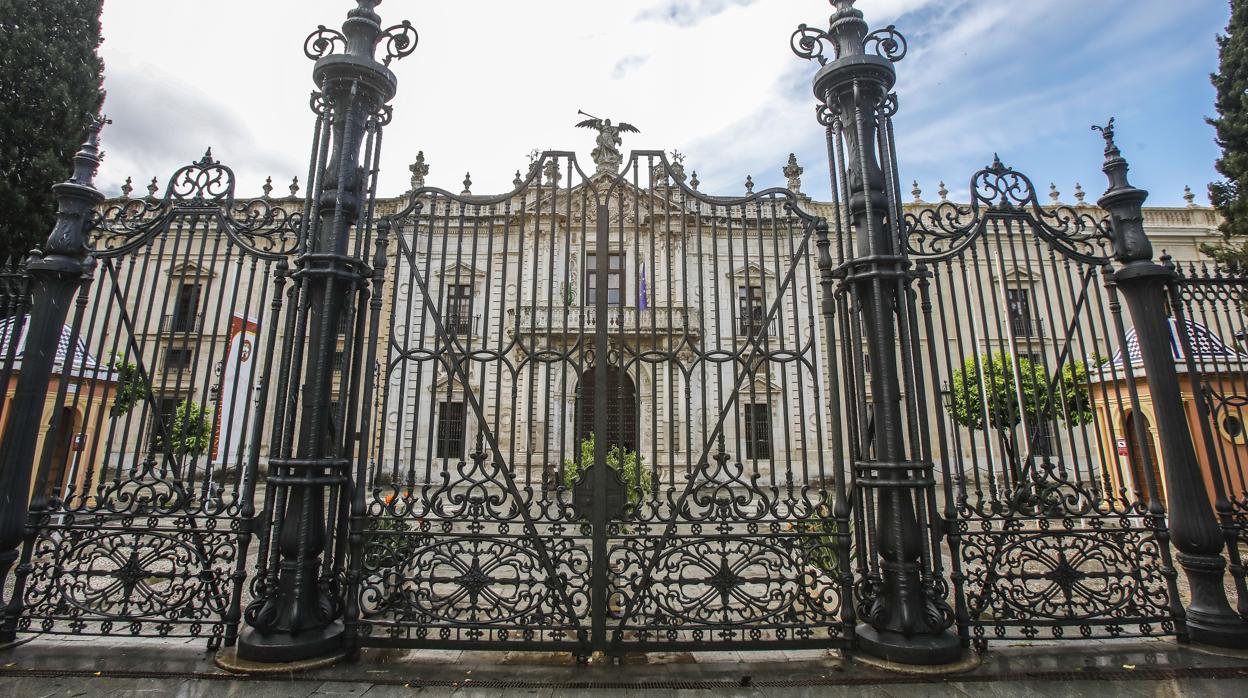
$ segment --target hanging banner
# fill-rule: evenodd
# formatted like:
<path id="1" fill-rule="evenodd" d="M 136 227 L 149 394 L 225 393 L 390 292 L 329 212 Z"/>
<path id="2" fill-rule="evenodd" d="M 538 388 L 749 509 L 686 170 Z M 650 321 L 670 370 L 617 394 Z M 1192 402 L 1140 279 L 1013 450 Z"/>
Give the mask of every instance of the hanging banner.
<path id="1" fill-rule="evenodd" d="M 230 463 L 236 464 L 248 451 L 247 444 L 250 434 L 252 388 L 254 380 L 255 349 L 257 341 L 258 323 L 244 316 L 232 314 L 230 322 L 228 341 L 223 365 L 216 416 L 212 452 L 212 464 L 219 465 Z"/>

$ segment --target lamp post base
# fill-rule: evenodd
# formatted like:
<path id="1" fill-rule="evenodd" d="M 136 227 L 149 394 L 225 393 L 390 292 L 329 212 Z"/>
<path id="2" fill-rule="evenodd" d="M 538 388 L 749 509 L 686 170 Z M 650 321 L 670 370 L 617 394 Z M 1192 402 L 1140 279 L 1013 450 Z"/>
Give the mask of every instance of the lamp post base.
<path id="1" fill-rule="evenodd" d="M 323 628 L 294 633 L 263 633 L 253 628 L 246 631 L 239 637 L 237 653 L 238 658 L 246 661 L 264 663 L 280 663 L 295 662 L 329 656 L 340 653 L 343 646 L 344 628 L 342 623 L 336 621 Z"/>
<path id="2" fill-rule="evenodd" d="M 856 632 L 860 650 L 874 657 L 897 663 L 919 665 L 933 665 L 948 664 L 958 661 L 964 652 L 957 635 L 944 630 L 937 634 L 916 634 L 908 637 L 900 633 L 888 631 L 880 631 L 867 623 L 857 625 Z"/>

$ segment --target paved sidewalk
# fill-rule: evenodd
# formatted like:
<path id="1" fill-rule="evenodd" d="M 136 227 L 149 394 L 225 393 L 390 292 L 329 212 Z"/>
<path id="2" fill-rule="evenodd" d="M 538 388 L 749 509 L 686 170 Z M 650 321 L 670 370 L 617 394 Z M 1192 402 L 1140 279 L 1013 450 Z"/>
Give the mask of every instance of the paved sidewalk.
<path id="1" fill-rule="evenodd" d="M 1213 654 L 1165 640 L 1003 646 L 984 655 L 981 666 L 959 675 L 911 675 L 883 671 L 859 661 L 819 651 L 738 653 L 732 652 L 651 654 L 626 657 L 622 663 L 579 666 L 565 654 L 368 650 L 357 660 L 305 673 L 243 677 L 222 672 L 201 644 L 111 639 L 48 641 L 35 641 L 0 653 L 0 695 L 28 697 L 55 696 L 243 696 L 247 698 L 326 695 L 384 697 L 393 696 L 642 696 L 649 698 L 680 696 L 855 696 L 994 696 L 1010 697 L 1091 696 L 1102 698 L 1150 696 L 1248 696 L 1248 652 L 1242 658 Z"/>

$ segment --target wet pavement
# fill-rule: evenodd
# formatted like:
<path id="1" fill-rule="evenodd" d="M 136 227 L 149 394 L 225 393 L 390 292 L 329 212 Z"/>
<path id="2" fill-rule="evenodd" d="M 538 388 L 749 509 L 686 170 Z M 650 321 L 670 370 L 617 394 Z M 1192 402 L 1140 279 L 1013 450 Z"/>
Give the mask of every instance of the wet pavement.
<path id="1" fill-rule="evenodd" d="M 899 673 L 824 651 L 661 653 L 625 656 L 619 664 L 603 662 L 580 665 L 565 654 L 419 650 L 365 650 L 359 659 L 303 673 L 241 676 L 223 672 L 201 641 L 189 642 L 108 638 L 36 639 L 28 644 L 0 651 L 0 696 L 244 696 L 248 698 L 325 695 L 382 697 L 391 696 L 646 696 L 845 696 L 854 695 L 905 696 L 1094 696 L 1101 698 L 1152 696 L 1248 696 L 1248 652 L 1215 654 L 1168 640 L 1013 644 L 993 648 L 969 671 L 952 675 Z"/>

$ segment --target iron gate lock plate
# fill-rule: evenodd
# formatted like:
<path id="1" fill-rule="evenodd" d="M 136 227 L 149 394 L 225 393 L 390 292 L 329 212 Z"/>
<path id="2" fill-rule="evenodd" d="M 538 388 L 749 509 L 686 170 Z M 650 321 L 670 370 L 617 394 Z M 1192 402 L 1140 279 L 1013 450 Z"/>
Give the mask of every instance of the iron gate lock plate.
<path id="1" fill-rule="evenodd" d="M 604 502 L 595 502 L 594 481 L 600 469 L 595 464 L 584 470 L 573 486 L 573 502 L 579 519 L 585 519 L 595 506 L 605 507 L 608 521 L 622 519 L 627 501 L 627 488 L 616 468 L 608 466 L 601 469 L 605 474 L 606 497 Z"/>

